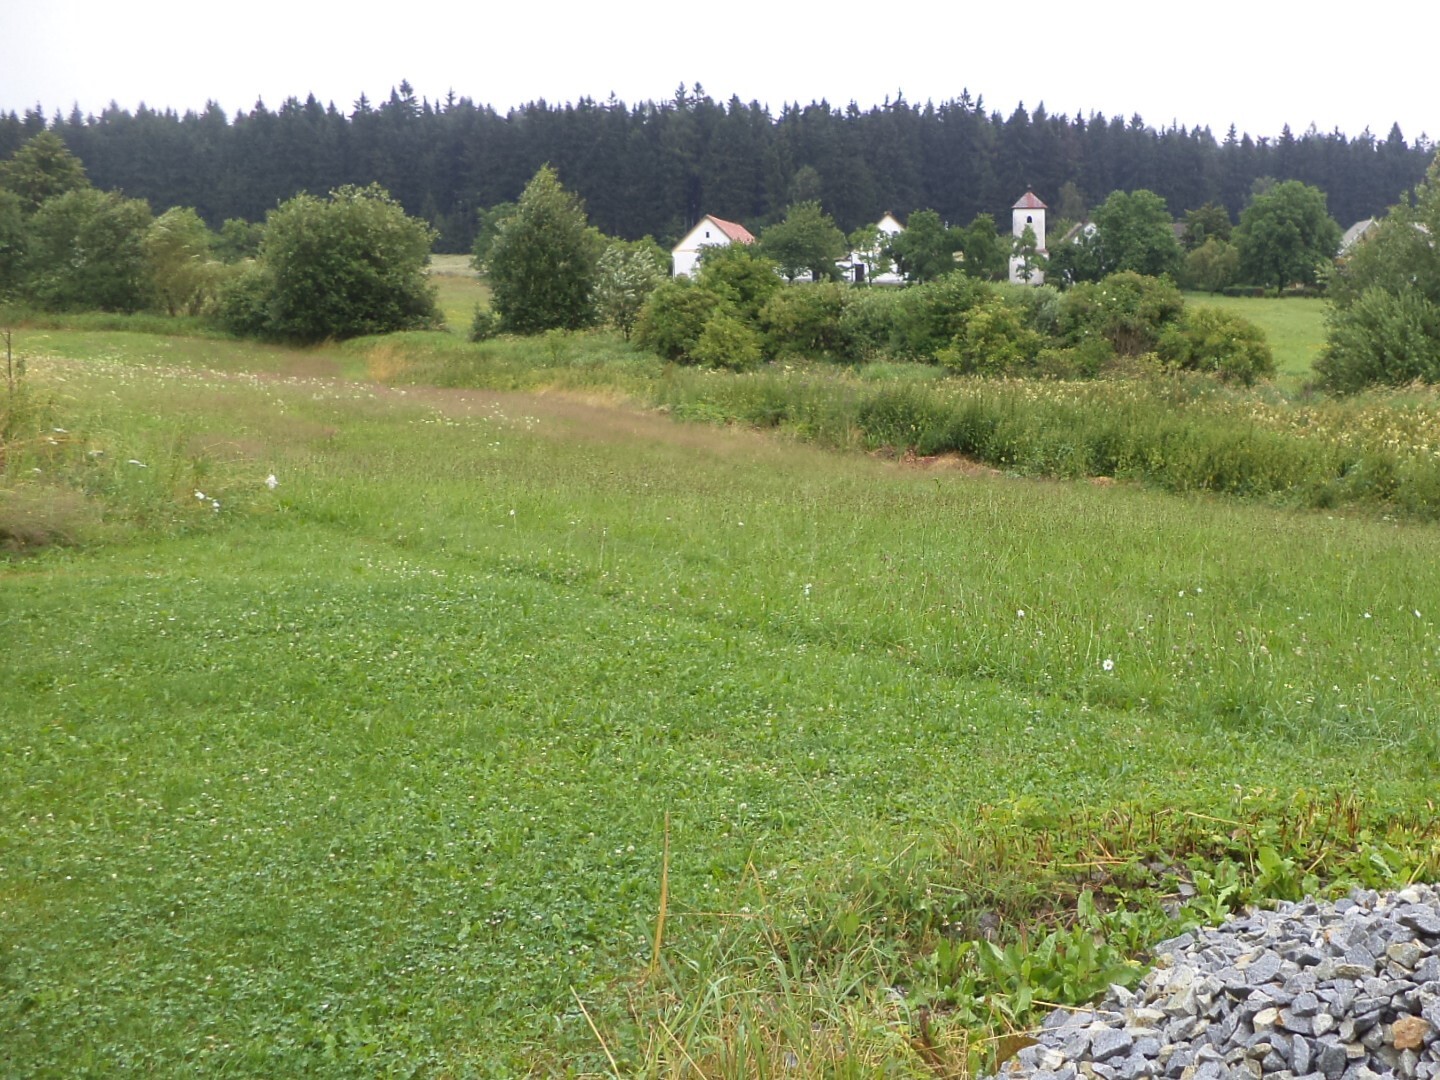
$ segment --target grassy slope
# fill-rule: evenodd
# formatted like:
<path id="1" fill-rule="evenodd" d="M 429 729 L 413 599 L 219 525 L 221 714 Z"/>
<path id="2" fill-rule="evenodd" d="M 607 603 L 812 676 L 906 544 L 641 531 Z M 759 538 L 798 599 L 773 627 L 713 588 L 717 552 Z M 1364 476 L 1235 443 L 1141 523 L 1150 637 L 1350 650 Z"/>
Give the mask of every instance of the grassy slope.
<path id="1" fill-rule="evenodd" d="M 1185 295 L 1186 303 L 1217 307 L 1251 320 L 1265 332 L 1275 356 L 1278 374 L 1308 377 L 1326 339 L 1325 322 L 1326 300 L 1313 298 L 1235 297 L 1192 292 Z"/>
<path id="2" fill-rule="evenodd" d="M 0 1072 L 66 1076 L 130 1065 L 163 1074 L 424 1071 L 505 1075 L 539 1063 L 604 1070 L 607 1063 L 571 993 L 585 1001 L 625 1072 L 653 1056 L 654 1025 L 627 1019 L 657 910 L 663 816 L 672 814 L 669 958 L 682 991 L 725 968 L 716 945 L 746 908 L 768 915 L 852 903 L 854 874 L 884 883 L 902 853 L 965 835 L 989 806 L 1174 807 L 1230 817 L 1239 796 L 1281 805 L 1294 790 L 1361 794 L 1377 816 L 1428 797 L 1434 761 L 1435 627 L 1440 571 L 1433 530 L 1167 498 L 1139 491 L 930 473 L 558 399 L 442 391 L 389 392 L 302 376 L 217 377 L 56 334 L 49 345 L 89 359 L 37 365 L 80 438 L 151 468 L 116 468 L 110 499 L 157 499 L 170 510 L 160 535 L 90 552 L 54 552 L 0 570 L 0 630 L 7 640 L 0 789 Z M 902 978 L 907 963 L 880 931 L 861 968 L 868 986 Z M 938 890 L 976 889 L 961 864 L 940 862 Z M 227 508 L 217 515 L 190 495 L 200 483 Z M 258 365 L 283 374 L 286 358 L 262 352 Z M 891 1059 L 920 1067 L 902 1040 Z"/>

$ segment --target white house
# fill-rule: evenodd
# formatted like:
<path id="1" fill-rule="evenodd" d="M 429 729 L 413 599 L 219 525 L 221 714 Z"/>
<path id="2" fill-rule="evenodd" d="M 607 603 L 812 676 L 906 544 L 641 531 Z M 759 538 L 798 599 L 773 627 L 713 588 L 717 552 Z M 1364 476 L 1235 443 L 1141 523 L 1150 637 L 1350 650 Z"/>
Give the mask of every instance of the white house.
<path id="1" fill-rule="evenodd" d="M 1036 253 L 1043 258 L 1047 256 L 1045 229 L 1045 214 L 1048 207 L 1032 191 L 1028 191 L 1012 206 L 1012 235 L 1018 241 L 1027 226 L 1031 228 L 1036 240 Z M 1044 284 L 1044 271 L 1032 266 L 1027 283 L 1022 268 L 1023 259 L 1012 254 L 1009 263 L 1009 280 L 1013 283 Z"/>
<path id="2" fill-rule="evenodd" d="M 898 285 L 903 283 L 904 277 L 892 266 L 879 273 L 875 273 L 875 252 L 852 251 L 846 260 L 841 261 L 838 266 L 848 279 L 856 283 L 868 281 L 873 284 Z M 904 231 L 904 227 L 888 210 L 874 226 L 880 235 L 879 240 L 882 246 Z"/>
<path id="3" fill-rule="evenodd" d="M 705 215 L 680 241 L 672 250 L 672 274 L 677 277 L 693 275 L 703 248 L 711 246 L 727 246 L 733 243 L 750 244 L 755 242 L 755 238 L 744 226 L 717 218 L 712 215 Z"/>

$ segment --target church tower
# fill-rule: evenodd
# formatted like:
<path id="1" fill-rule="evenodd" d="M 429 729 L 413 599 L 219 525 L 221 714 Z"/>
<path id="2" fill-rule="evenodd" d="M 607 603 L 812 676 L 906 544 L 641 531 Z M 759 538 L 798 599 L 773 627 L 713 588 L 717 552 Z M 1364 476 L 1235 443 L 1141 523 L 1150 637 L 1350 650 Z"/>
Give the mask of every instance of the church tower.
<path id="1" fill-rule="evenodd" d="M 1028 191 L 1012 206 L 1012 236 L 1017 242 L 1028 225 L 1036 239 L 1036 253 L 1043 258 L 1047 255 L 1045 231 L 1045 213 L 1048 208 L 1032 191 Z M 1024 260 L 1013 253 L 1009 265 L 1009 278 L 1012 283 L 1044 284 L 1044 270 L 1032 266 L 1027 282 L 1023 267 Z"/>

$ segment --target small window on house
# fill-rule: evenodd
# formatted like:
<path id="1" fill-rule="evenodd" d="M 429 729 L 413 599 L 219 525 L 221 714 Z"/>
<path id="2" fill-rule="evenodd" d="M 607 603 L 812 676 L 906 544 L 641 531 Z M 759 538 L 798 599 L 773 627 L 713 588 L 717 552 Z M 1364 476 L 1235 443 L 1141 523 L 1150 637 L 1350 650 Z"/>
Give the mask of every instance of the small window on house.
<path id="1" fill-rule="evenodd" d="M 710 232 L 707 230 L 705 233 L 705 238 L 708 239 L 710 238 Z"/>
<path id="2" fill-rule="evenodd" d="M 1027 214 L 1026 223 L 1029 224 L 1033 224 L 1033 217 L 1028 215 Z"/>

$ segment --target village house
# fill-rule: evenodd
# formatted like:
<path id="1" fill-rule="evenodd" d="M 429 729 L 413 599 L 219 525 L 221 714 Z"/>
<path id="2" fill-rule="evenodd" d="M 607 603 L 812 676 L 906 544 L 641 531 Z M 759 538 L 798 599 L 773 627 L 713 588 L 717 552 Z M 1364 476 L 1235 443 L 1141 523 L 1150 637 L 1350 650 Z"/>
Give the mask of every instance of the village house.
<path id="1" fill-rule="evenodd" d="M 839 261 L 838 267 L 847 279 L 858 284 L 867 282 L 880 285 L 898 285 L 903 283 L 904 277 L 894 268 L 893 263 L 876 273 L 876 265 L 885 265 L 878 260 L 879 253 L 874 251 L 851 251 L 846 260 Z M 887 211 L 874 227 L 879 234 L 878 240 L 880 246 L 888 245 L 895 237 L 904 232 L 904 228 L 891 212 Z"/>
<path id="2" fill-rule="evenodd" d="M 672 250 L 672 273 L 676 278 L 693 276 L 703 248 L 713 246 L 727 246 L 733 243 L 750 244 L 755 243 L 755 237 L 742 225 L 717 218 L 712 215 L 705 215 L 680 241 Z"/>

